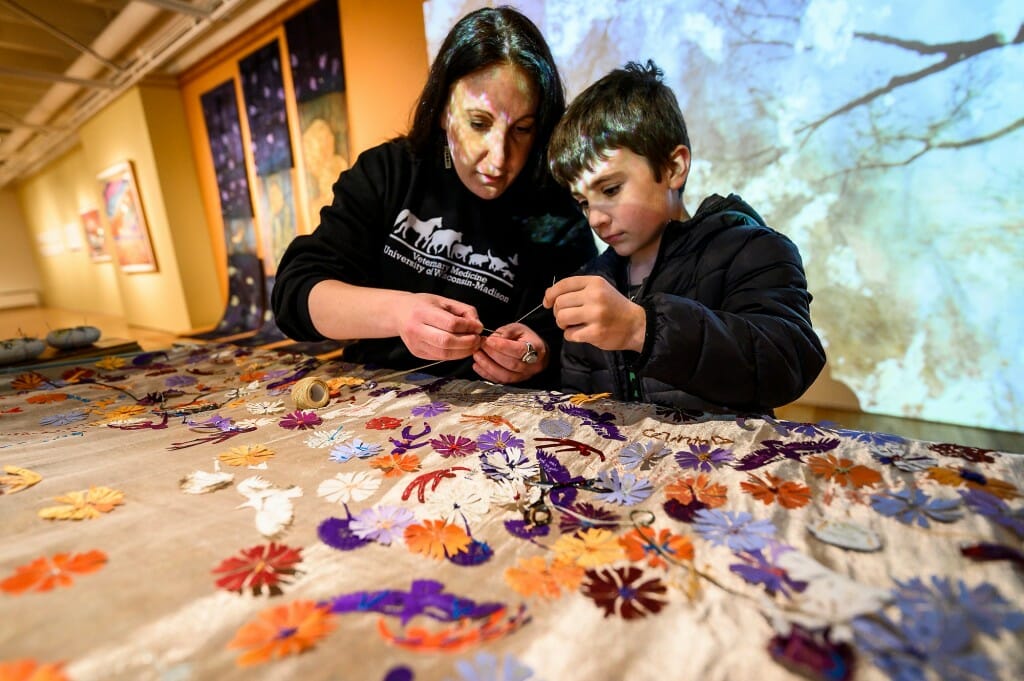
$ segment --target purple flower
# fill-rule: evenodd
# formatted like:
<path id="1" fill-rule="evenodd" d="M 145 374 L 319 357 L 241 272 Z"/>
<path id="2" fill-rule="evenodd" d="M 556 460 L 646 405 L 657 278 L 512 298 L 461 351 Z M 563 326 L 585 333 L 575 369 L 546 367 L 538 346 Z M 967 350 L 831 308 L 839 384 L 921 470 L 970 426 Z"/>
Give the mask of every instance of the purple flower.
<path id="1" fill-rule="evenodd" d="M 563 514 L 559 523 L 559 531 L 565 534 L 576 534 L 596 527 L 612 529 L 619 527 L 619 516 L 613 512 L 586 502 L 572 505 L 569 509 L 572 513 Z"/>
<path id="2" fill-rule="evenodd" d="M 730 565 L 730 570 L 736 573 L 749 583 L 763 585 L 768 593 L 773 596 L 779 592 L 787 596 L 791 596 L 793 591 L 803 591 L 808 583 L 790 579 L 787 572 L 775 564 L 781 555 L 793 549 L 788 546 L 773 542 L 769 547 L 771 560 L 766 558 L 761 550 L 742 552 L 736 555 L 744 562 Z"/>
<path id="3" fill-rule="evenodd" d="M 522 448 L 525 445 L 524 440 L 513 435 L 510 431 L 504 430 L 493 430 L 485 433 L 480 436 L 477 441 L 477 447 L 483 452 L 500 452 L 512 447 Z"/>
<path id="4" fill-rule="evenodd" d="M 750 513 L 742 512 L 723 511 L 715 509 L 701 509 L 695 514 L 694 527 L 696 532 L 716 546 L 727 545 L 732 551 L 754 551 L 764 548 L 771 537 L 775 536 L 776 528 L 769 520 L 754 520 Z"/>
<path id="5" fill-rule="evenodd" d="M 278 425 L 283 428 L 291 430 L 302 430 L 314 428 L 322 423 L 321 417 L 313 411 L 296 410 L 296 411 L 286 415 L 282 418 Z"/>
<path id="6" fill-rule="evenodd" d="M 412 408 L 411 415 L 424 418 L 434 417 L 450 411 L 450 405 L 443 402 L 432 402 L 426 405 L 423 405 Z"/>
<path id="7" fill-rule="evenodd" d="M 353 534 L 350 528 L 351 518 L 344 518 L 330 517 L 321 522 L 318 528 L 318 536 L 322 542 L 338 550 L 346 551 L 355 549 L 369 543 L 368 539 L 361 538 Z"/>
<path id="8" fill-rule="evenodd" d="M 430 444 L 434 450 L 444 457 L 464 457 L 476 451 L 477 445 L 472 439 L 460 436 L 445 434 L 441 434 L 439 438 L 430 440 Z"/>
<path id="9" fill-rule="evenodd" d="M 389 545 L 403 538 L 405 529 L 414 522 L 415 516 L 406 507 L 383 505 L 366 509 L 351 520 L 350 529 L 355 536 L 376 541 L 381 544 Z"/>
<path id="10" fill-rule="evenodd" d="M 40 425 L 45 426 L 62 426 L 86 419 L 88 415 L 84 409 L 77 409 L 67 412 L 47 416 L 40 418 Z"/>
<path id="11" fill-rule="evenodd" d="M 921 528 L 930 528 L 929 518 L 939 522 L 952 522 L 960 518 L 959 499 L 933 499 L 919 489 L 908 488 L 895 492 L 889 491 L 871 496 L 871 506 L 879 513 L 885 516 L 894 518 L 904 524 L 911 525 L 916 521 Z"/>
<path id="12" fill-rule="evenodd" d="M 712 449 L 710 444 L 702 443 L 691 445 L 689 451 L 680 451 L 675 454 L 675 460 L 681 468 L 695 470 L 703 472 L 710 472 L 720 465 L 732 460 L 733 456 L 729 451 L 718 447 Z"/>
<path id="13" fill-rule="evenodd" d="M 178 388 L 192 386 L 198 381 L 194 376 L 188 375 L 173 375 L 165 378 L 165 385 L 170 388 Z"/>
<path id="14" fill-rule="evenodd" d="M 983 490 L 975 489 L 970 489 L 965 491 L 960 491 L 961 496 L 970 509 L 979 514 L 989 518 L 994 522 L 1012 531 L 1020 537 L 1024 538 L 1024 511 L 1012 509 L 1005 501 Z"/>

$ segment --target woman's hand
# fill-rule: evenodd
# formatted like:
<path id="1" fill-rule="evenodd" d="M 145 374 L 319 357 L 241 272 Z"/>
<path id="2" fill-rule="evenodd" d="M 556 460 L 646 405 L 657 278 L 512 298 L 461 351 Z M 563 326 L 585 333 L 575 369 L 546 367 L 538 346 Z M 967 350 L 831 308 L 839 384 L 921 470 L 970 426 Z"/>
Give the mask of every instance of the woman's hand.
<path id="1" fill-rule="evenodd" d="M 423 293 L 416 293 L 402 297 L 397 312 L 399 323 L 399 337 L 414 356 L 429 360 L 450 360 L 461 359 L 474 354 L 481 346 L 482 340 L 480 336 L 483 326 L 474 307 L 445 297 Z M 387 310 L 380 310 L 381 315 L 389 314 Z"/>
<path id="2" fill-rule="evenodd" d="M 552 309 L 558 326 L 564 330 L 565 340 L 573 342 L 588 343 L 606 351 L 627 350 L 642 351 L 646 332 L 646 313 L 643 307 L 629 300 L 604 278 L 597 276 L 574 276 L 560 280 L 546 291 L 543 303 L 545 307 Z"/>
<path id="3" fill-rule="evenodd" d="M 522 323 L 512 323 L 500 327 L 492 334 L 483 338 L 481 347 L 473 354 L 474 364 L 472 369 L 485 380 L 505 384 L 519 383 L 539 373 L 548 366 L 550 360 L 547 344 L 531 329 Z M 524 361 L 530 359 L 528 352 L 531 347 L 536 355 L 532 362 Z"/>

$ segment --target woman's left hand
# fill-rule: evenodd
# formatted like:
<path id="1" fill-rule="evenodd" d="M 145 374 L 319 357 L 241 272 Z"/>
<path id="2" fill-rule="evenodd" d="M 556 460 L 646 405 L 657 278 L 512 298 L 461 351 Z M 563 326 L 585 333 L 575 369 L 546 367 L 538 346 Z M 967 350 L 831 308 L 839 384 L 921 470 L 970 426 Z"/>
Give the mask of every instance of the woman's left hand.
<path id="1" fill-rule="evenodd" d="M 522 382 L 539 373 L 548 366 L 550 359 L 547 345 L 537 334 L 524 324 L 514 323 L 499 327 L 490 335 L 483 338 L 482 347 L 473 354 L 474 363 L 473 368 L 476 373 L 486 380 L 497 383 L 509 384 Z"/>

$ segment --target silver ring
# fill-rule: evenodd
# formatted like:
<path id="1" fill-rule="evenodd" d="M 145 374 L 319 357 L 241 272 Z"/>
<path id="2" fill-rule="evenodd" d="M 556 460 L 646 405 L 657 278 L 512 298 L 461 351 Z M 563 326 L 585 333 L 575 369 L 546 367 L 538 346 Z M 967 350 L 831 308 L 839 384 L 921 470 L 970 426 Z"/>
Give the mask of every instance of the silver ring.
<path id="1" fill-rule="evenodd" d="M 528 341 L 526 341 L 527 351 L 522 355 L 521 361 L 527 364 L 531 364 L 535 362 L 538 358 L 538 354 L 533 345 Z"/>

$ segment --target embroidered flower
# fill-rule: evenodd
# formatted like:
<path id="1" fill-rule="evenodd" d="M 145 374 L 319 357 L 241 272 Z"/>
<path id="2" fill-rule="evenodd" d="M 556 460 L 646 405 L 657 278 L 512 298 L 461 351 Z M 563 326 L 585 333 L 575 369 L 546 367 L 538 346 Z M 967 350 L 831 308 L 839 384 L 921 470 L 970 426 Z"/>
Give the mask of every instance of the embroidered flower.
<path id="1" fill-rule="evenodd" d="M 42 508 L 38 513 L 39 517 L 46 519 L 65 520 L 72 520 L 93 519 L 111 511 L 117 506 L 124 504 L 124 496 L 123 492 L 103 486 L 92 487 L 87 490 L 73 491 L 54 499 L 67 505 Z"/>
<path id="2" fill-rule="evenodd" d="M 362 501 L 373 495 L 381 485 L 381 478 L 365 471 L 356 471 L 340 473 L 329 479 L 322 481 L 317 488 L 317 495 L 330 503 L 345 504 L 351 501 Z"/>
<path id="3" fill-rule="evenodd" d="M 850 459 L 838 458 L 831 454 L 812 457 L 807 461 L 807 466 L 814 474 L 841 485 L 856 488 L 878 484 L 882 481 L 882 476 L 878 471 L 862 465 L 856 464 Z"/>
<path id="4" fill-rule="evenodd" d="M 585 572 L 583 568 L 570 561 L 556 558 L 550 564 L 541 556 L 532 556 L 519 559 L 516 566 L 505 569 L 504 577 L 509 586 L 522 596 L 527 598 L 535 596 L 547 600 L 553 600 L 561 597 L 563 593 L 570 593 L 579 588 Z"/>
<path id="5" fill-rule="evenodd" d="M 695 514 L 694 530 L 715 546 L 727 545 L 732 551 L 753 551 L 764 548 L 776 532 L 775 526 L 768 520 L 754 520 L 753 516 L 746 512 L 739 512 L 702 509 Z"/>
<path id="6" fill-rule="evenodd" d="M 485 453 L 494 452 L 500 452 L 510 448 L 522 448 L 525 444 L 523 440 L 515 436 L 511 431 L 505 430 L 492 430 L 481 435 L 477 440 L 477 446 L 480 451 Z"/>
<path id="7" fill-rule="evenodd" d="M 777 500 L 780 506 L 787 509 L 800 508 L 807 505 L 811 499 L 811 489 L 806 485 L 793 481 L 786 480 L 766 472 L 763 479 L 755 474 L 748 474 L 748 480 L 740 483 L 741 488 L 766 505 L 770 505 Z"/>
<path id="8" fill-rule="evenodd" d="M 646 561 L 650 567 L 663 568 L 668 566 L 666 558 L 675 562 L 688 561 L 694 558 L 694 549 L 691 540 L 686 536 L 675 534 L 666 528 L 658 531 L 650 527 L 635 528 L 619 540 L 626 552 L 628 559 L 634 562 Z"/>
<path id="9" fill-rule="evenodd" d="M 472 478 L 462 478 L 442 485 L 427 498 L 422 508 L 421 517 L 440 518 L 448 521 L 471 525 L 482 520 L 490 508 L 490 489 Z"/>
<path id="10" fill-rule="evenodd" d="M 551 548 L 559 559 L 571 562 L 585 568 L 602 566 L 625 558 L 625 551 L 619 543 L 616 535 L 607 529 L 587 529 L 575 535 L 563 535 Z"/>
<path id="11" fill-rule="evenodd" d="M 701 473 L 696 478 L 690 477 L 675 480 L 664 487 L 667 499 L 676 501 L 684 506 L 696 503 L 708 508 L 716 508 L 725 504 L 727 500 L 727 489 L 723 484 L 713 483 L 707 474 Z"/>
<path id="12" fill-rule="evenodd" d="M 934 443 L 929 445 L 929 450 L 944 456 L 964 459 L 971 462 L 978 463 L 992 463 L 996 460 L 990 455 L 994 453 L 994 450 L 967 446 L 949 443 Z"/>
<path id="13" fill-rule="evenodd" d="M 967 468 L 954 469 L 939 467 L 935 467 L 928 471 L 927 477 L 943 485 L 954 487 L 964 485 L 969 488 L 983 490 L 991 494 L 1004 499 L 1012 499 L 1018 496 L 1017 488 L 1011 483 L 995 478 L 987 476 L 978 471 Z"/>
<path id="14" fill-rule="evenodd" d="M 415 517 L 411 511 L 404 507 L 388 505 L 381 505 L 363 510 L 350 522 L 349 528 L 353 534 L 361 538 L 372 540 L 385 545 L 389 545 L 402 539 L 407 527 L 415 521 Z"/>
<path id="15" fill-rule="evenodd" d="M 384 473 L 386 477 L 396 477 L 406 473 L 417 472 L 420 468 L 420 460 L 418 456 L 414 454 L 391 454 L 377 457 L 370 460 L 370 466 L 380 470 Z"/>
<path id="16" fill-rule="evenodd" d="M 675 460 L 681 468 L 705 472 L 710 472 L 732 460 L 733 456 L 730 451 L 719 447 L 712 448 L 711 443 L 698 443 L 689 445 L 689 451 L 680 451 L 675 454 Z"/>
<path id="17" fill-rule="evenodd" d="M 275 456 L 275 452 L 264 445 L 260 444 L 246 445 L 231 448 L 228 452 L 225 452 L 218 455 L 218 459 L 222 462 L 230 466 L 252 466 L 257 465 Z"/>
<path id="18" fill-rule="evenodd" d="M 222 575 L 216 581 L 216 586 L 223 589 L 240 593 L 248 588 L 254 595 L 260 595 L 265 588 L 270 595 L 280 595 L 282 591 L 280 585 L 287 584 L 288 580 L 296 571 L 296 567 L 301 561 L 301 550 L 272 542 L 266 545 L 257 545 L 243 550 L 237 555 L 226 559 L 211 571 L 216 575 Z"/>
<path id="19" fill-rule="evenodd" d="M 597 494 L 597 498 L 602 501 L 628 506 L 636 505 L 649 497 L 653 492 L 653 484 L 648 480 L 629 473 L 621 474 L 615 469 L 600 472 L 598 477 L 599 483 L 610 490 Z"/>
<path id="20" fill-rule="evenodd" d="M 667 603 L 667 587 L 656 577 L 642 581 L 644 574 L 642 570 L 634 566 L 630 567 L 588 571 L 586 575 L 587 579 L 582 588 L 583 594 L 594 601 L 605 612 L 605 617 L 616 615 L 628 620 L 646 617 L 659 612 Z"/>
<path id="21" fill-rule="evenodd" d="M 53 555 L 52 558 L 40 557 L 28 564 L 17 567 L 14 575 L 0 582 L 0 591 L 14 595 L 29 591 L 46 592 L 58 587 L 69 587 L 73 584 L 75 575 L 90 574 L 103 568 L 107 561 L 107 555 L 98 549 L 79 554 L 60 553 Z"/>
<path id="22" fill-rule="evenodd" d="M 1000 525 L 1012 531 L 1020 537 L 1024 539 L 1024 512 L 1012 509 L 1005 501 L 983 490 L 977 489 L 969 489 L 958 491 L 962 498 L 971 510 L 990 519 Z"/>
<path id="23" fill-rule="evenodd" d="M 354 457 L 365 459 L 375 456 L 383 451 L 382 445 L 377 444 L 367 443 L 357 437 L 350 442 L 339 444 L 332 449 L 329 455 L 330 460 L 340 463 L 344 463 Z"/>
<path id="24" fill-rule="evenodd" d="M 257 619 L 242 626 L 226 647 L 230 649 L 241 649 L 246 651 L 237 658 L 236 663 L 240 668 L 260 664 L 274 658 L 281 658 L 310 649 L 335 628 L 336 624 L 328 608 L 309 600 L 300 600 L 267 609 L 258 614 Z"/>
<path id="25" fill-rule="evenodd" d="M 60 426 L 69 425 L 83 420 L 87 418 L 87 413 L 85 409 L 76 409 L 71 411 L 55 414 L 45 416 L 40 419 L 39 424 L 45 426 Z"/>
<path id="26" fill-rule="evenodd" d="M 385 416 L 373 418 L 366 422 L 365 427 L 372 430 L 389 430 L 396 429 L 401 426 L 402 422 L 400 419 Z"/>
<path id="27" fill-rule="evenodd" d="M 420 554 L 439 560 L 453 556 L 468 549 L 473 542 L 464 529 L 458 525 L 448 524 L 440 520 L 427 520 L 420 524 L 411 525 L 405 528 L 404 535 L 405 543 L 412 552 Z"/>
<path id="28" fill-rule="evenodd" d="M 756 550 L 748 552 L 740 552 L 736 555 L 744 562 L 730 565 L 730 570 L 738 574 L 748 583 L 763 585 L 768 594 L 774 596 L 777 592 L 789 597 L 795 592 L 803 591 L 808 583 L 791 579 L 786 570 L 777 564 L 778 558 L 785 553 L 793 550 L 791 547 L 773 542 L 767 548 L 770 554 L 770 558 L 765 556 L 763 550 Z"/>
<path id="29" fill-rule="evenodd" d="M 612 511 L 592 504 L 588 502 L 581 502 L 564 508 L 559 524 L 559 530 L 564 534 L 579 534 L 592 528 L 599 527 L 615 529 L 620 525 L 620 516 Z"/>
<path id="30" fill-rule="evenodd" d="M 475 442 L 470 438 L 459 436 L 446 434 L 442 434 L 436 439 L 429 440 L 431 447 L 443 457 L 464 457 L 476 451 L 477 447 Z"/>
<path id="31" fill-rule="evenodd" d="M 70 681 L 63 671 L 64 663 L 40 663 L 30 658 L 24 658 L 6 661 L 0 661 L 0 678 L 4 681 Z"/>
<path id="32" fill-rule="evenodd" d="M 450 405 L 443 402 L 432 402 L 428 404 L 411 408 L 411 415 L 423 418 L 428 418 L 435 417 L 450 411 Z"/>
<path id="33" fill-rule="evenodd" d="M 945 499 L 931 498 L 918 488 L 908 488 L 898 491 L 888 491 L 871 496 L 871 505 L 878 513 L 895 519 L 904 524 L 911 525 L 915 522 L 922 528 L 929 528 L 929 518 L 939 522 L 952 522 L 962 517 L 959 508 L 960 502 L 956 499 Z"/>
<path id="34" fill-rule="evenodd" d="M 249 413 L 256 415 L 268 415 L 280 413 L 286 409 L 283 401 L 280 400 L 272 402 L 250 402 L 246 404 L 246 408 Z"/>
<path id="35" fill-rule="evenodd" d="M 651 440 L 646 443 L 633 442 L 625 446 L 619 454 L 620 461 L 625 469 L 630 470 L 638 468 L 645 471 L 653 468 L 664 458 L 671 454 L 671 450 L 661 442 Z"/>
<path id="36" fill-rule="evenodd" d="M 520 480 L 535 479 L 539 474 L 540 469 L 537 461 L 529 458 L 520 448 L 512 446 L 506 449 L 494 450 L 488 450 L 480 455 L 481 469 L 486 476 L 493 479 Z"/>
<path id="37" fill-rule="evenodd" d="M 283 417 L 279 422 L 279 427 L 291 430 L 306 430 L 314 428 L 322 423 L 321 417 L 315 411 L 297 410 Z"/>
<path id="38" fill-rule="evenodd" d="M 472 661 L 466 660 L 456 661 L 456 669 L 459 675 L 459 681 L 526 681 L 534 677 L 533 670 L 511 655 L 506 656 L 500 660 L 492 654 L 479 652 Z"/>
<path id="39" fill-rule="evenodd" d="M 348 439 L 350 435 L 346 433 L 342 434 L 343 426 L 338 426 L 337 428 L 320 430 L 316 430 L 305 439 L 304 443 L 307 447 L 316 449 L 330 447 L 338 444 Z"/>

